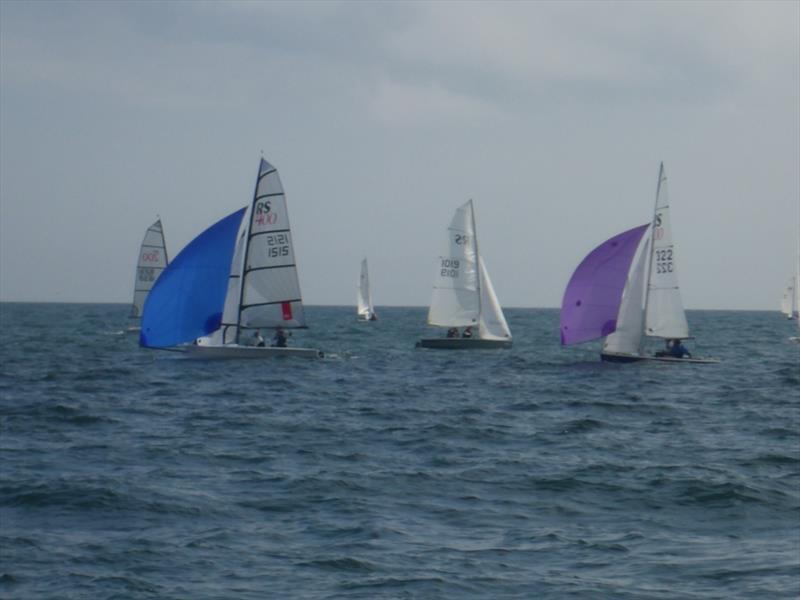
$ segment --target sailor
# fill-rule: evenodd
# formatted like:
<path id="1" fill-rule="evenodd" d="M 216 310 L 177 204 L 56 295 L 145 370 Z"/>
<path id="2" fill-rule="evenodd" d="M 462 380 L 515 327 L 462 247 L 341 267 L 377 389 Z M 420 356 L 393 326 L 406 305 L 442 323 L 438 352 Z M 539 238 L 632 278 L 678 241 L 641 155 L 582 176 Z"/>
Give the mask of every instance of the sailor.
<path id="1" fill-rule="evenodd" d="M 251 346 L 261 347 L 265 347 L 265 342 L 264 338 L 260 335 L 260 330 L 256 329 L 254 333 L 251 342 Z"/>
<path id="2" fill-rule="evenodd" d="M 273 337 L 271 341 L 271 346 L 274 347 L 284 348 L 287 347 L 287 338 L 285 332 L 281 327 L 277 328 Z"/>
<path id="3" fill-rule="evenodd" d="M 677 358 L 682 358 L 685 356 L 691 359 L 691 354 L 682 343 L 680 339 L 673 339 L 670 347 L 669 348 L 669 353 L 670 357 Z"/>
<path id="4" fill-rule="evenodd" d="M 458 337 L 458 329 L 454 327 L 452 327 L 448 329 L 446 337 L 449 338 L 453 338 Z"/>
<path id="5" fill-rule="evenodd" d="M 462 334 L 462 338 L 471 338 L 472 336 L 472 328 L 471 326 L 467 326 L 464 330 Z"/>

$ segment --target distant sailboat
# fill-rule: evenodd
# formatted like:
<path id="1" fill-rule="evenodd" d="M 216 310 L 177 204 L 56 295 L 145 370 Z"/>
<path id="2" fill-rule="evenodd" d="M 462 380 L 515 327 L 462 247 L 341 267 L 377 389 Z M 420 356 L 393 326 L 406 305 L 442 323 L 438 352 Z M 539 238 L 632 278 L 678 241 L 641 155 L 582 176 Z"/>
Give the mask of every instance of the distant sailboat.
<path id="1" fill-rule="evenodd" d="M 377 315 L 374 308 L 368 272 L 367 260 L 365 257 L 361 263 L 361 268 L 359 280 L 359 284 L 357 290 L 357 313 L 359 320 L 368 321 L 373 321 L 377 320 Z"/>
<path id="2" fill-rule="evenodd" d="M 161 273 L 169 264 L 162 224 L 159 219 L 146 230 L 139 252 L 134 285 L 133 300 L 130 313 L 131 325 L 128 329 L 129 332 L 138 332 L 140 328 L 140 321 L 144 304 L 148 294 Z"/>
<path id="3" fill-rule="evenodd" d="M 798 240 L 797 253 L 795 265 L 795 271 L 791 309 L 792 314 L 789 318 L 795 317 L 799 333 L 800 331 L 800 230 L 798 233 Z M 793 341 L 800 342 L 800 332 L 799 335 L 789 338 Z"/>
<path id="4" fill-rule="evenodd" d="M 785 315 L 787 319 L 791 319 L 795 317 L 797 313 L 797 296 L 796 292 L 797 284 L 796 278 L 793 276 L 787 284 L 781 302 L 781 312 Z"/>
<path id="5" fill-rule="evenodd" d="M 641 360 L 702 363 L 719 362 L 713 359 L 672 357 L 662 351 L 654 356 L 645 353 L 644 342 L 647 337 L 682 340 L 690 337 L 677 279 L 677 273 L 669 214 L 666 177 L 662 163 L 660 168 L 653 221 L 614 236 L 593 250 L 575 270 L 565 291 L 561 311 L 561 341 L 564 346 L 605 337 L 601 359 L 613 362 L 631 362 Z"/>
<path id="6" fill-rule="evenodd" d="M 483 259 L 478 250 L 473 204 L 472 199 L 457 209 L 448 229 L 444 253 L 439 257 L 433 295 L 428 316 L 428 325 L 449 328 L 448 337 L 420 339 L 416 347 L 444 349 L 475 349 L 506 348 L 512 346 L 512 337 L 498 300 L 496 296 Z M 453 335 L 459 326 L 468 328 L 459 338 Z"/>
<path id="7" fill-rule="evenodd" d="M 140 344 L 147 347 L 168 347 L 194 342 L 183 347 L 190 355 L 199 358 L 259 358 L 278 355 L 317 357 L 323 353 L 313 348 L 247 345 L 263 327 L 280 330 L 306 327 L 284 192 L 277 170 L 262 158 L 260 164 L 253 200 L 249 206 L 230 215 L 201 234 L 176 258 L 153 289 L 145 307 Z"/>

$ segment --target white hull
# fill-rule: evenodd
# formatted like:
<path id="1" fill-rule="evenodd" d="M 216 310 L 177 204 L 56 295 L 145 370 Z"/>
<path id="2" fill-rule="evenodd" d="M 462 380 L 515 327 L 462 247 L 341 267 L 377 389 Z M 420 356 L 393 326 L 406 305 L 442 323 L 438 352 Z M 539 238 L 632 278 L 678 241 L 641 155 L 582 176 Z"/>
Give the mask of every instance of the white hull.
<path id="1" fill-rule="evenodd" d="M 651 361 L 673 363 L 710 364 L 719 364 L 721 361 L 717 359 L 705 358 L 700 357 L 696 358 L 678 358 L 674 357 L 631 354 L 610 352 L 601 352 L 601 359 L 606 362 L 616 362 L 623 363 L 645 361 Z"/>
<path id="2" fill-rule="evenodd" d="M 312 348 L 288 347 L 281 348 L 277 347 L 265 347 L 232 345 L 216 346 L 192 345 L 186 347 L 186 353 L 191 358 L 212 360 L 221 359 L 261 359 L 279 356 L 289 356 L 307 358 L 318 358 L 324 355 L 320 350 Z"/>

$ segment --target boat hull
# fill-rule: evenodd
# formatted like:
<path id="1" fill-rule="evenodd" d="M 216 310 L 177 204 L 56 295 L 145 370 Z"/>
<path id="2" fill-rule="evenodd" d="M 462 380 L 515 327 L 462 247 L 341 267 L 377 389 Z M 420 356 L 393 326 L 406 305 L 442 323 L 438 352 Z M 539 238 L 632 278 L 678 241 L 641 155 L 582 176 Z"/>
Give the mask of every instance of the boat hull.
<path id="1" fill-rule="evenodd" d="M 473 338 L 424 338 L 417 342 L 416 347 L 421 348 L 461 350 L 471 350 L 494 349 L 509 348 L 513 345 L 511 340 L 500 340 Z"/>
<path id="2" fill-rule="evenodd" d="M 287 356 L 307 358 L 319 358 L 323 357 L 322 351 L 312 348 L 290 347 L 263 347 L 232 345 L 217 346 L 192 345 L 186 347 L 186 353 L 188 357 L 198 359 L 218 360 L 223 359 L 261 359 L 282 356 Z"/>
<path id="3" fill-rule="evenodd" d="M 718 359 L 704 358 L 678 358 L 666 356 L 661 357 L 655 356 L 625 354 L 623 353 L 601 352 L 601 360 L 605 362 L 623 363 L 627 363 L 643 361 L 650 361 L 672 363 L 707 364 L 717 364 L 721 362 Z"/>

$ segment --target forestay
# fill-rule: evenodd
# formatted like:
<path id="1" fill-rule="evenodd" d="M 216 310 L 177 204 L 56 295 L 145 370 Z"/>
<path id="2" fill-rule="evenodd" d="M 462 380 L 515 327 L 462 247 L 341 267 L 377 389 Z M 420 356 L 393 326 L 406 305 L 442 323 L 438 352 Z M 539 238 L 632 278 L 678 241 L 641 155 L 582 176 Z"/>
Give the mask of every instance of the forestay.
<path id="1" fill-rule="evenodd" d="M 144 304 L 148 294 L 161 273 L 168 264 L 168 260 L 162 224 L 160 218 L 148 228 L 144 236 L 140 249 L 135 276 L 133 300 L 130 317 L 136 319 L 141 317 Z"/>
<path id="2" fill-rule="evenodd" d="M 645 302 L 645 336 L 684 339 L 690 336 L 678 284 L 674 247 L 672 236 L 666 174 L 662 163 L 660 167 L 654 215 L 651 235 L 652 241 L 648 283 Z"/>

